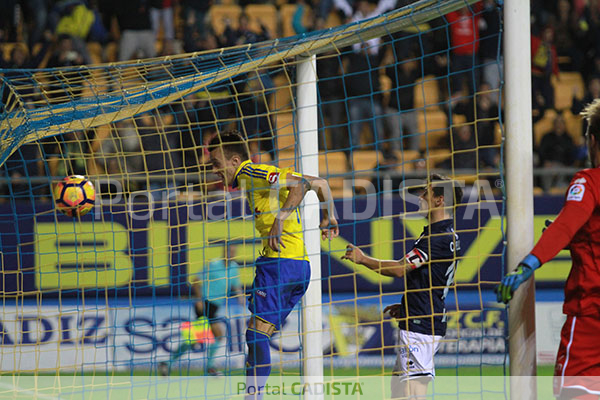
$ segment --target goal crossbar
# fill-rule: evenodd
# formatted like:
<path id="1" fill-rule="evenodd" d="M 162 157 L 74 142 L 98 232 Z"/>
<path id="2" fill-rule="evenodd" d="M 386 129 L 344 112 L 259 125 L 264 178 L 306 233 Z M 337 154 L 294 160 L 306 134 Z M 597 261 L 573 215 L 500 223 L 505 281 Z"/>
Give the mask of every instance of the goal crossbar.
<path id="1" fill-rule="evenodd" d="M 302 55 L 315 55 L 349 46 L 424 23 L 472 3 L 477 0 L 422 0 L 411 5 L 369 19 L 303 35 L 214 51 L 130 62 L 114 63 L 88 67 L 73 67 L 37 70 L 23 70 L 22 76 L 15 78 L 0 77 L 1 84 L 10 90 L 11 95 L 0 117 L 0 166 L 22 144 L 52 136 L 96 127 L 112 122 L 117 122 L 173 102 L 190 94 L 201 91 L 245 73 Z M 21 94 L 29 88 L 50 79 L 58 79 L 89 86 L 93 96 L 78 98 L 67 96 L 58 104 L 54 104 L 47 94 L 42 91 L 43 100 L 36 100 L 29 94 Z M 116 77 L 121 85 L 111 91 L 103 91 Z M 163 75 L 168 79 L 153 81 L 152 77 Z"/>

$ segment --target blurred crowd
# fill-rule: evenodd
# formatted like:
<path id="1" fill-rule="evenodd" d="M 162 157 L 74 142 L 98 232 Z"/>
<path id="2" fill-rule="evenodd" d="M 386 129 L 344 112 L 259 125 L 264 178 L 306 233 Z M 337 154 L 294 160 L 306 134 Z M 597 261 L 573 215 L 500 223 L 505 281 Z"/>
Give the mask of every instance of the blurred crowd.
<path id="1" fill-rule="evenodd" d="M 496 169 L 500 163 L 499 128 L 503 105 L 499 91 L 502 79 L 502 0 L 484 0 L 424 24 L 378 39 L 373 39 L 320 57 L 318 67 L 321 106 L 323 149 L 347 152 L 368 147 L 364 144 L 377 142 L 385 163 L 393 164 L 408 150 L 425 159 L 430 149 L 448 150 L 435 167 L 452 169 Z M 223 0 L 0 0 L 0 44 L 5 43 L 0 63 L 2 69 L 58 67 L 161 56 L 255 43 L 289 34 L 302 34 L 332 26 L 369 18 L 411 3 L 407 0 L 275 0 L 269 1 Z M 134 174 L 140 171 L 184 171 L 197 165 L 202 155 L 196 151 L 216 133 L 217 124 L 186 136 L 164 128 L 183 119 L 190 126 L 217 119 L 226 120 L 244 114 L 244 132 L 265 137 L 258 149 L 274 160 L 278 159 L 274 118 L 267 116 L 275 92 L 274 75 L 265 72 L 249 76 L 244 88 L 235 88 L 235 93 L 246 93 L 255 85 L 262 97 L 238 98 L 240 108 L 194 96 L 192 106 L 173 106 L 115 124 L 103 137 L 82 132 L 37 148 L 26 146 L 6 164 L 9 176 L 38 175 L 35 164 L 21 162 L 29 152 L 44 152 L 52 175 L 101 172 Z M 532 104 L 534 118 L 536 166 L 544 168 L 579 167 L 585 164 L 584 128 L 576 117 L 586 103 L 600 95 L 600 42 L 594 39 L 600 35 L 600 0 L 531 0 Z M 425 138 L 424 127 L 429 131 L 431 114 L 444 120 L 445 134 Z M 547 174 L 536 183 L 545 190 L 565 184 L 560 175 Z M 243 11 L 258 4 L 271 5 L 276 17 L 250 15 Z M 221 5 L 242 10 L 241 14 L 217 14 L 210 11 Z M 105 154 L 100 163 L 90 166 L 86 152 Z M 60 157 L 68 152 L 70 162 L 59 162 Z M 568 88 L 569 99 L 555 87 Z M 427 86 L 422 100 L 416 95 Z M 139 137 L 145 129 L 155 133 Z M 221 88 L 231 96 L 233 88 Z"/>

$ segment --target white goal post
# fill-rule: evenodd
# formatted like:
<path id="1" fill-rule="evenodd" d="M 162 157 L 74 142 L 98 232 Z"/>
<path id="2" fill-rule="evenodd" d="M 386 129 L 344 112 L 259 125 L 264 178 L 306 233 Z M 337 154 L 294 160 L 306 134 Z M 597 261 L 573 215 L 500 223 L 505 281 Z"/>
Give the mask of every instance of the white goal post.
<path id="1" fill-rule="evenodd" d="M 506 0 L 504 6 L 504 48 L 505 84 L 506 180 L 507 234 L 507 253 L 506 262 L 508 272 L 514 270 L 520 261 L 533 248 L 533 183 L 531 89 L 530 0 Z M 536 375 L 535 292 L 535 281 L 531 279 L 523 285 L 522 289 L 516 292 L 510 304 L 509 313 L 509 348 L 511 383 L 511 393 L 518 393 L 520 399 L 537 399 L 537 392 L 534 379 L 526 378 Z"/>

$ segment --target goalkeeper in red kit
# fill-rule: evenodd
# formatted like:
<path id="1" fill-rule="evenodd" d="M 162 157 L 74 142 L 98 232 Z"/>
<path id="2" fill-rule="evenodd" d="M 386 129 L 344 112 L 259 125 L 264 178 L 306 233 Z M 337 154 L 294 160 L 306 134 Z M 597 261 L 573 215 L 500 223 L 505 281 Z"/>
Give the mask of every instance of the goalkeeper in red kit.
<path id="1" fill-rule="evenodd" d="M 554 392 L 559 399 L 599 399 L 600 391 L 600 99 L 596 99 L 583 110 L 582 115 L 587 121 L 586 141 L 592 168 L 582 170 L 575 174 L 567 192 L 564 206 L 556 219 L 546 230 L 531 252 L 521 262 L 516 270 L 506 275 L 496 290 L 498 300 L 507 303 L 521 284 L 533 275 L 534 270 L 550 260 L 566 247 L 570 249 L 572 260 L 572 267 L 565 286 L 565 299 L 562 312 L 568 316 L 561 332 L 561 339 L 555 367 Z"/>

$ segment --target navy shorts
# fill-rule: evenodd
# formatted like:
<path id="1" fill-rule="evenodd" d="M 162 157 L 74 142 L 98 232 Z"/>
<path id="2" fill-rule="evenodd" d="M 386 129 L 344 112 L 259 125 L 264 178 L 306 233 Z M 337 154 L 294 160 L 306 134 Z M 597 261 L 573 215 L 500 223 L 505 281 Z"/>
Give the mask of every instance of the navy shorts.
<path id="1" fill-rule="evenodd" d="M 259 257 L 256 261 L 256 271 L 248 306 L 249 311 L 254 315 L 274 325 L 277 330 L 281 329 L 281 325 L 307 290 L 310 279 L 310 265 L 308 261 L 282 258 L 271 258 Z"/>

